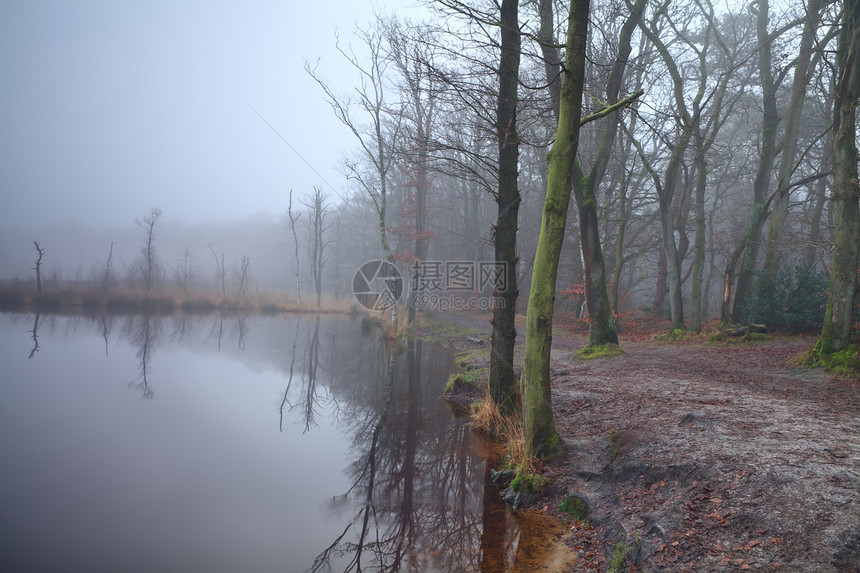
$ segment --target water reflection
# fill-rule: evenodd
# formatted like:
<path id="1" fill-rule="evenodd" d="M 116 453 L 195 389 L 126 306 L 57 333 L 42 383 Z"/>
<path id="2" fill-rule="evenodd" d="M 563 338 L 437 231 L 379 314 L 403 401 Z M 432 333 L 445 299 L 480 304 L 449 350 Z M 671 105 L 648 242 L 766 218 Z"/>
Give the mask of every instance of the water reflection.
<path id="1" fill-rule="evenodd" d="M 138 390 L 145 399 L 153 399 L 154 393 L 149 384 L 148 376 L 153 355 L 161 338 L 163 330 L 162 318 L 148 315 L 136 315 L 125 318 L 122 331 L 127 340 L 136 350 L 136 356 L 138 360 L 138 376 L 128 384 Z"/>
<path id="2" fill-rule="evenodd" d="M 37 312 L 34 319 L 33 326 L 32 330 L 30 331 L 33 342 L 33 347 L 28 355 L 28 359 L 32 359 L 39 350 L 38 335 L 39 322 L 40 318 L 40 314 Z"/>
<path id="3" fill-rule="evenodd" d="M 380 374 L 374 395 L 356 396 L 343 419 L 348 421 L 355 456 L 348 469 L 352 484 L 343 494 L 332 499 L 329 510 L 349 517 L 346 526 L 317 556 L 311 570 L 376 571 L 478 571 L 480 563 L 485 461 L 480 446 L 475 442 L 467 425 L 442 408 L 438 408 L 439 379 L 444 380 L 446 373 L 436 352 L 426 353 L 422 341 L 409 341 L 400 356 L 380 346 L 373 357 L 362 364 Z M 342 562 L 332 567 L 335 556 Z"/>
<path id="4" fill-rule="evenodd" d="M 134 377 L 129 386 L 147 401 L 137 406 L 124 402 L 95 413 L 69 408 L 50 413 L 72 442 L 78 460 L 126 460 L 109 471 L 103 463 L 75 463 L 75 475 L 51 468 L 52 453 L 38 449 L 58 438 L 44 437 L 32 443 L 0 441 L 0 454 L 14 463 L 34 455 L 38 461 L 18 464 L 20 475 L 2 478 L 3 503 L 12 509 L 0 521 L 0 534 L 13 531 L 22 545 L 55 544 L 56 564 L 73 554 L 84 569 L 104 569 L 97 557 L 106 545 L 132 546 L 134 540 L 111 539 L 129 528 L 112 525 L 115 502 L 99 501 L 104 489 L 123 497 L 127 519 L 149 524 L 140 550 L 149 570 L 235 570 L 236 559 L 253 545 L 256 562 L 243 570 L 320 571 L 473 571 L 484 573 L 531 569 L 532 531 L 521 528 L 488 480 L 489 470 L 496 462 L 462 419 L 455 418 L 439 397 L 453 361 L 447 351 L 412 340 L 399 345 L 386 344 L 378 332 L 344 318 L 313 316 L 278 318 L 223 316 L 99 316 L 66 318 L 12 316 L 13 326 L 26 320 L 33 344 L 28 359 L 39 351 L 39 336 L 51 342 L 37 355 L 42 362 L 89 331 L 98 352 Z M 92 525 L 81 521 L 80 510 L 52 516 L 56 539 L 40 525 L 32 540 L 20 520 L 39 514 L 45 491 L 65 491 L 90 507 Z M 41 380 L 30 385 L 2 390 L 3 412 L 38 402 Z M 96 405 L 106 401 L 104 383 L 76 379 L 80 403 Z M 0 434 L 26 437 L 28 425 L 45 427 L 24 414 L 5 417 Z M 139 494 L 120 466 L 147 477 L 145 490 L 158 497 L 133 501 Z M 85 540 L 63 553 L 63 531 L 92 528 Z M 126 427 L 158 428 L 158 432 L 133 432 L 110 443 L 87 444 Z M 106 486 L 94 487 L 93 500 L 81 496 L 81 482 L 97 482 L 112 473 L 120 473 Z M 241 399 L 261 393 L 263 411 L 257 405 L 241 415 L 232 410 Z M 152 506 L 161 508 L 164 523 L 199 524 L 164 529 L 151 520 Z M 28 565 L 30 556 L 14 553 L 0 559 L 0 570 L 11 564 Z M 0 321 L 0 344 L 23 333 Z M 45 489 L 10 499 L 25 483 L 39 483 Z M 195 487 L 189 493 L 167 476 L 176 474 Z M 212 552 L 203 557 L 190 549 L 204 540 Z M 96 364 L 94 357 L 75 352 L 82 362 Z M 197 442 L 183 436 L 196 430 L 202 432 Z M 237 371 L 215 356 L 243 366 Z M 92 509 L 102 503 L 108 507 L 102 515 Z M 17 392 L 32 392 L 27 403 Z M 222 380 L 218 375 L 227 370 L 234 373 Z M 105 418 L 102 426 L 89 418 Z M 187 497 L 200 498 L 200 507 Z"/>

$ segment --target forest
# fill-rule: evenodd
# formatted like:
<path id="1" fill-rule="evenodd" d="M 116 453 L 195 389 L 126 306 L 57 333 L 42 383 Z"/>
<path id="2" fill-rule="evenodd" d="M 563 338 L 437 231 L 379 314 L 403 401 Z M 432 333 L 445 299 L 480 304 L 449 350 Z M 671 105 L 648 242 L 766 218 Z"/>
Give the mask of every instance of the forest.
<path id="1" fill-rule="evenodd" d="M 760 323 L 770 330 L 821 335 L 807 363 L 828 363 L 835 356 L 853 356 L 858 328 L 857 282 L 860 229 L 856 112 L 860 75 L 857 1 L 719 3 L 710 1 L 496 2 L 441 0 L 426 4 L 427 17 L 418 21 L 383 13 L 348 38 L 332 37 L 350 72 L 336 84 L 353 86 L 341 93 L 328 78 L 324 64 L 310 61 L 304 66 L 334 115 L 354 137 L 331 146 L 344 151 L 340 164 L 346 192 L 324 181 L 306 193 L 284 192 L 285 211 L 279 220 L 259 219 L 243 229 L 206 229 L 207 235 L 171 230 L 170 253 L 163 254 L 163 212 L 156 207 L 136 220 L 138 237 L 119 245 L 104 239 L 98 248 L 105 252 L 64 272 L 51 254 L 68 246 L 36 240 L 35 284 L 90 283 L 105 291 L 120 283 L 133 291 L 211 292 L 240 299 L 250 293 L 271 292 L 294 303 L 347 300 L 360 262 L 384 258 L 408 279 L 407 321 L 413 321 L 428 269 L 439 274 L 442 264 L 493 265 L 502 273 L 475 287 L 442 289 L 455 298 L 490 298 L 481 308 L 494 310 L 489 388 L 495 402 L 516 409 L 522 392 L 526 404 L 544 404 L 543 413 L 526 408 L 524 414 L 548 420 L 549 368 L 553 314 L 557 308 L 588 325 L 591 345 L 614 344 L 632 312 L 667 316 L 673 332 L 700 332 L 710 320 L 726 328 Z M 517 314 L 527 315 L 522 381 L 513 364 Z M 544 448 L 553 438 L 548 426 L 535 438 Z"/>
<path id="2" fill-rule="evenodd" d="M 5 309 L 27 299 L 50 311 L 54 293 L 85 287 L 84 307 L 135 306 L 137 310 L 370 311 L 390 320 L 386 333 L 389 377 L 395 368 L 395 350 L 404 331 L 422 329 L 419 311 L 481 310 L 482 314 L 442 313 L 469 330 L 446 341 L 466 348 L 488 334 L 485 361 L 468 352 L 460 379 L 480 377 L 477 403 L 471 406 L 478 425 L 489 418 L 489 434 L 513 421 L 523 435 L 510 489 L 527 493 L 549 472 L 559 485 L 605 475 L 633 507 L 642 492 L 629 484 L 642 478 L 654 497 L 674 487 L 690 515 L 711 519 L 687 525 L 696 539 L 709 539 L 745 502 L 766 505 L 750 522 L 770 532 L 764 515 L 772 509 L 762 490 L 809 477 L 798 470 L 802 456 L 827 458 L 808 472 L 844 490 L 856 481 L 856 382 L 842 383 L 826 374 L 775 371 L 789 364 L 842 369 L 854 381 L 860 368 L 860 180 L 858 180 L 857 108 L 860 102 L 860 0 L 438 0 L 424 3 L 425 18 L 380 13 L 348 35 L 332 36 L 347 71 L 334 77 L 324 61 L 307 60 L 304 71 L 351 137 L 329 143 L 346 187 L 323 180 L 312 189 L 284 189 L 282 214 L 229 225 L 187 229 L 169 223 L 169 214 L 154 206 L 129 228 L 109 235 L 59 231 L 53 236 L 26 239 L 26 266 L 17 279 L 4 281 L 0 303 Z M 753 348 L 696 349 L 638 345 L 638 324 L 652 319 L 661 321 L 661 340 L 678 343 L 701 333 L 777 332 L 814 338 L 777 344 L 766 353 Z M 670 539 L 681 527 L 669 511 L 638 527 L 648 540 L 649 558 L 672 568 Z M 832 534 L 842 551 L 832 563 L 856 565 L 859 533 L 846 512 Z M 546 468 L 566 453 L 605 467 L 593 475 Z M 801 523 L 808 509 L 795 500 L 810 493 L 799 485 L 789 491 Z M 257 114 L 278 144 L 299 153 L 263 115 Z M 578 431 L 605 449 L 570 449 Z M 762 542 L 744 536 L 736 552 L 764 551 Z M 569 331 L 560 329 L 575 323 L 588 342 L 575 348 Z M 766 442 L 792 463 L 766 458 L 758 445 Z M 671 438 L 646 448 L 644 437 L 671 430 Z M 809 404 L 840 421 L 828 430 Z M 777 567 L 781 541 L 772 541 L 767 558 Z M 615 464 L 632 452 L 654 462 Z M 652 534 L 659 520 L 668 535 L 662 544 Z M 641 421 L 641 428 L 622 427 L 618 418 Z M 0 246 L 24 256 L 18 241 Z M 717 422 L 694 413 L 707 406 Z M 722 446 L 747 461 L 727 460 Z M 677 407 L 691 412 L 675 421 Z"/>
<path id="3" fill-rule="evenodd" d="M 605 2 L 573 6 L 550 2 L 467 3 L 443 0 L 432 5 L 434 17 L 421 22 L 380 15 L 373 25 L 357 31 L 355 43 L 338 45 L 354 72 L 354 90 L 342 96 L 329 86 L 320 65 L 307 64 L 337 116 L 354 133 L 353 150 L 341 163 L 344 172 L 355 192 L 324 215 L 363 248 L 346 258 L 364 260 L 380 249 L 407 274 L 415 260 L 508 261 L 507 294 L 519 293 L 520 307 L 543 284 L 557 305 L 590 319 L 593 341 L 611 340 L 612 334 L 594 333 L 633 308 L 668 314 L 673 328 L 699 331 L 708 319 L 730 324 L 759 322 L 787 331 L 826 329 L 836 351 L 848 344 L 856 316 L 858 217 L 856 134 L 857 67 L 853 4 L 836 2 L 723 4 L 708 2 Z M 557 260 L 555 274 L 547 274 L 541 255 Z M 559 253 L 542 253 L 541 240 L 554 249 Z M 556 149 L 562 137 L 574 144 Z"/>

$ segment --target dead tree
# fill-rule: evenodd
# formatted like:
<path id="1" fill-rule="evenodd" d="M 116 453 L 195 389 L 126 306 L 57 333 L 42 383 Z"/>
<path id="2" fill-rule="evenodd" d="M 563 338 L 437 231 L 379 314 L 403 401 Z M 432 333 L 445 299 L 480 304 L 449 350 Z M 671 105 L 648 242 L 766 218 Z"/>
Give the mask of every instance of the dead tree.
<path id="1" fill-rule="evenodd" d="M 220 262 L 216 252 L 215 251 L 212 243 L 210 243 L 207 245 L 212 253 L 215 260 L 217 273 L 220 278 L 221 285 L 222 291 L 222 295 L 226 295 L 226 272 L 224 260 L 224 253 L 221 254 Z"/>
<path id="2" fill-rule="evenodd" d="M 328 196 L 322 192 L 321 188 L 315 186 L 313 195 L 309 203 L 303 203 L 308 210 L 308 219 L 307 223 L 309 238 L 309 248 L 311 271 L 316 293 L 317 306 L 321 305 L 322 274 L 326 262 L 324 252 L 329 242 L 325 238 L 326 233 L 334 224 L 329 220 L 331 215 L 330 207 L 326 203 Z"/>
<path id="3" fill-rule="evenodd" d="M 299 307 L 301 304 L 300 268 L 299 249 L 296 228 L 296 224 L 301 215 L 300 213 L 293 216 L 292 205 L 292 188 L 289 195 L 288 215 L 294 240 L 295 250 L 295 262 L 296 294 L 296 303 Z"/>
<path id="4" fill-rule="evenodd" d="M 36 274 L 37 291 L 41 292 L 42 290 L 41 271 L 42 259 L 45 251 L 39 245 L 38 241 L 33 241 L 38 254 L 33 270 L 35 270 Z"/>
<path id="5" fill-rule="evenodd" d="M 141 270 L 144 286 L 144 290 L 146 294 L 150 294 L 153 286 L 158 282 L 160 271 L 160 263 L 156 254 L 154 241 L 155 235 L 155 227 L 162 215 L 161 209 L 156 207 L 151 209 L 150 214 L 144 217 L 135 220 L 136 224 L 144 230 L 145 238 L 144 244 L 141 250 Z"/>
<path id="6" fill-rule="evenodd" d="M 242 296 L 245 294 L 249 277 L 249 272 L 250 258 L 244 254 L 242 258 L 240 274 L 239 281 L 239 295 Z"/>
<path id="7" fill-rule="evenodd" d="M 114 242 L 112 240 L 111 244 L 108 257 L 105 266 L 105 271 L 103 276 L 101 285 L 103 292 L 107 293 L 110 289 L 110 286 L 113 280 L 112 254 Z"/>

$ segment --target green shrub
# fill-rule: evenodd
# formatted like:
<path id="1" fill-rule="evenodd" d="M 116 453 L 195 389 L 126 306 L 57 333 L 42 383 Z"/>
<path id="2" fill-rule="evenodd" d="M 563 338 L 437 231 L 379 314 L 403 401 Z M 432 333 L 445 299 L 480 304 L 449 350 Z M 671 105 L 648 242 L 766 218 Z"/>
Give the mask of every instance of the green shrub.
<path id="1" fill-rule="evenodd" d="M 559 505 L 559 510 L 570 515 L 575 520 L 579 522 L 587 522 L 589 515 L 589 509 L 588 505 L 583 498 L 576 496 L 566 495 Z"/>
<path id="2" fill-rule="evenodd" d="M 791 332 L 820 332 L 824 315 L 829 277 L 825 271 L 816 271 L 809 266 L 799 265 L 794 267 L 781 269 L 775 273 L 760 273 L 746 302 L 743 314 L 743 322 L 766 324 L 770 329 Z"/>

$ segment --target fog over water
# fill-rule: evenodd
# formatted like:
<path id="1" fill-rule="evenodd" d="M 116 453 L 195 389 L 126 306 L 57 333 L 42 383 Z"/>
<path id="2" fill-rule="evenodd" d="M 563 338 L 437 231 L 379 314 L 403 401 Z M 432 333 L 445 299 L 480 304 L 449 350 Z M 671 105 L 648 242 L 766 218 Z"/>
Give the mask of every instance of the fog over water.
<path id="1" fill-rule="evenodd" d="M 345 193 L 345 182 L 336 165 L 350 143 L 348 132 L 334 118 L 318 86 L 304 70 L 305 63 L 319 64 L 320 74 L 345 91 L 352 79 L 341 80 L 345 62 L 335 48 L 336 35 L 351 45 L 353 28 L 367 25 L 377 12 L 411 13 L 407 2 L 327 2 L 324 13 L 311 4 L 276 2 L 173 2 L 119 3 L 80 0 L 72 2 L 45 1 L 4 3 L 0 7 L 0 124 L 0 185 L 3 199 L 0 211 L 0 279 L 30 274 L 35 239 L 47 250 L 46 272 L 62 267 L 64 275 L 79 276 L 97 260 L 103 263 L 114 240 L 116 261 L 132 258 L 139 246 L 139 231 L 133 221 L 159 206 L 164 212 L 159 252 L 169 268 L 188 248 L 195 257 L 210 257 L 209 243 L 228 260 L 267 256 L 267 245 L 254 243 L 254 230 L 277 219 L 286 211 L 290 189 L 301 199 L 317 184 L 333 196 Z M 292 149 L 259 117 L 258 113 L 288 141 Z M 281 239 L 275 236 L 265 242 L 270 246 Z"/>
<path id="2" fill-rule="evenodd" d="M 7 378 L 0 388 L 0 452 L 8 463 L 0 479 L 2 505 L 0 566 L 3 570 L 172 571 L 344 571 L 356 560 L 372 570 L 497 571 L 541 554 L 528 546 L 541 532 L 509 511 L 485 475 L 492 463 L 465 419 L 454 417 L 439 395 L 452 366 L 451 351 L 410 340 L 392 357 L 375 329 L 356 319 L 313 316 L 269 317 L 231 315 L 154 317 L 145 315 L 64 316 L 3 313 L 0 317 L 0 354 Z"/>

